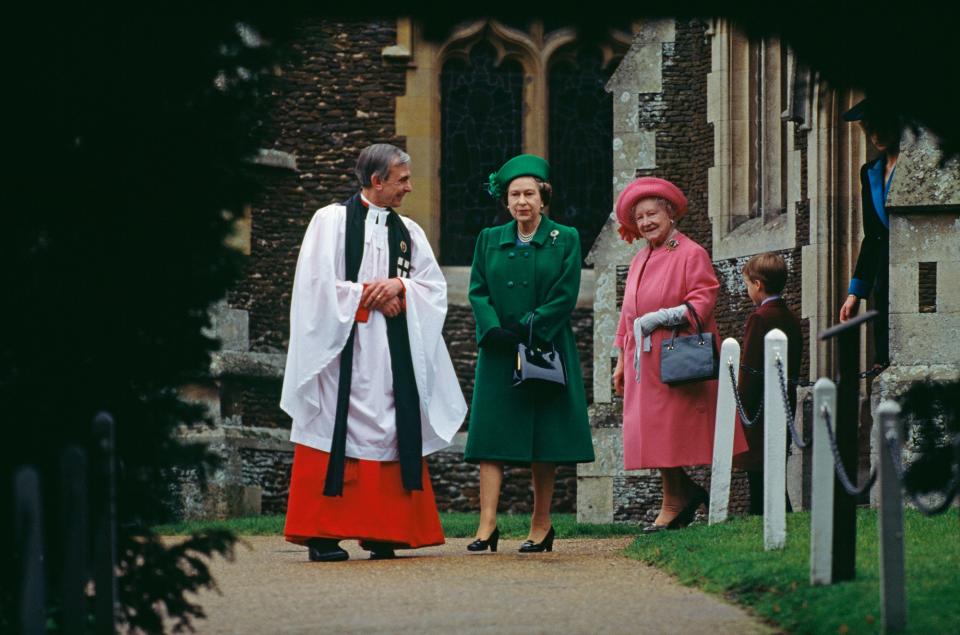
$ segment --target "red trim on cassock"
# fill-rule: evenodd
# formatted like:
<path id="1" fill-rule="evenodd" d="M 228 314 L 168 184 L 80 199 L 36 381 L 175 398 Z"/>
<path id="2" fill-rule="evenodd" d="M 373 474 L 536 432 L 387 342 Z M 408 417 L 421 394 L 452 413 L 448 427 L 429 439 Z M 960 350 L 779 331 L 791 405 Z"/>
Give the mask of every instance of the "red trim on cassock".
<path id="1" fill-rule="evenodd" d="M 417 548 L 445 543 L 426 462 L 422 460 L 423 491 L 406 491 L 402 484 L 399 461 L 380 461 L 346 458 L 343 495 L 339 497 L 324 497 L 323 490 L 329 457 L 329 453 L 296 443 L 284 533 L 286 541 L 301 544 L 314 537 L 385 542 L 395 543 L 397 547 Z"/>

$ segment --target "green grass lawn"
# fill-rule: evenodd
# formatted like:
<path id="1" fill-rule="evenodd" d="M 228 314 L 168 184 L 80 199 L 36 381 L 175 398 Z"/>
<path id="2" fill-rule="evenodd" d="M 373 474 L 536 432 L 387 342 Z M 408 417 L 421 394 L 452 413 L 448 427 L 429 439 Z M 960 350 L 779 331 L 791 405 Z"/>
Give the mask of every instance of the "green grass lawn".
<path id="1" fill-rule="evenodd" d="M 629 556 L 658 567 L 676 576 L 682 583 L 720 594 L 743 605 L 790 633 L 880 633 L 880 616 L 877 517 L 875 510 L 858 510 L 856 580 L 823 587 L 811 587 L 809 583 L 809 513 L 788 514 L 787 547 L 781 551 L 764 552 L 762 544 L 762 521 L 760 517 L 738 518 L 717 526 L 694 525 L 684 530 L 638 537 L 627 551 Z M 909 508 L 905 516 L 908 633 L 960 633 L 960 524 L 955 510 L 930 519 Z"/>
<path id="2" fill-rule="evenodd" d="M 228 529 L 239 535 L 282 535 L 284 518 L 282 515 L 249 517 L 218 521 L 186 522 L 155 527 L 157 533 L 165 535 L 183 535 L 210 528 L 223 528 Z M 636 535 L 640 533 L 640 527 L 635 524 L 577 524 L 575 514 L 554 514 L 552 518 L 558 539 L 580 537 L 610 537 L 624 535 Z M 479 517 L 477 513 L 464 513 L 446 512 L 440 514 L 444 534 L 451 538 L 474 537 Z M 530 514 L 502 514 L 497 518 L 502 537 L 510 539 L 526 538 L 530 521 Z"/>

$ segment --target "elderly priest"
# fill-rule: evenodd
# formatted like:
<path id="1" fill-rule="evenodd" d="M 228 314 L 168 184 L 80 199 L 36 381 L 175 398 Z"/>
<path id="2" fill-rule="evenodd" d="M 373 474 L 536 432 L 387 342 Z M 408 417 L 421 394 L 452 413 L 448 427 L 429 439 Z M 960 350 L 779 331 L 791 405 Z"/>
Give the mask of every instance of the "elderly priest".
<path id="1" fill-rule="evenodd" d="M 465 417 L 466 405 L 441 333 L 447 307 L 446 283 L 423 231 L 416 223 L 393 210 L 411 190 L 409 154 L 389 144 L 375 144 L 361 151 L 355 170 L 362 189 L 344 203 L 330 205 L 317 211 L 309 225 L 301 247 L 293 286 L 289 346 L 280 406 L 293 418 L 291 438 L 295 445 L 285 529 L 286 540 L 307 546 L 310 561 L 337 561 L 349 558 L 338 541 L 353 538 L 376 559 L 395 557 L 394 550 L 443 544 L 444 539 L 424 456 L 448 445 Z"/>

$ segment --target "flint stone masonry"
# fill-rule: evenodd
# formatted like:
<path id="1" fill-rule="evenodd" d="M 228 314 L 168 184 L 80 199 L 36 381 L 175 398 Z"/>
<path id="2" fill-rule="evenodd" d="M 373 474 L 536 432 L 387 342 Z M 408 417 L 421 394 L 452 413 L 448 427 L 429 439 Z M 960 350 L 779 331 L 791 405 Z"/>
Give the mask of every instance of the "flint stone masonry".
<path id="1" fill-rule="evenodd" d="M 427 457 L 431 479 L 439 509 L 446 511 L 475 512 L 479 510 L 479 466 L 463 462 L 463 451 L 466 441 L 466 433 L 459 433 L 450 447 Z M 505 466 L 499 508 L 500 513 L 531 513 L 533 502 L 531 472 L 528 467 Z M 576 510 L 577 486 L 576 469 L 571 466 L 559 466 L 557 472 L 557 477 L 554 494 L 553 511 L 559 513 L 570 513 Z"/>
<path id="2" fill-rule="evenodd" d="M 960 161 L 955 157 L 942 166 L 940 165 L 941 157 L 937 139 L 925 129 L 921 129 L 919 135 L 908 129 L 901 143 L 901 150 L 888 196 L 887 207 L 902 209 L 932 208 L 936 209 L 951 206 L 960 206 Z"/>
<path id="3" fill-rule="evenodd" d="M 283 468 L 286 461 L 286 480 L 289 480 L 289 461 L 281 457 L 292 456 L 292 444 L 287 440 L 288 432 L 280 430 L 242 428 L 235 425 L 223 424 L 210 428 L 183 429 L 178 437 L 182 443 L 203 445 L 219 460 L 219 464 L 209 476 L 205 490 L 200 487 L 201 481 L 195 473 L 184 473 L 173 486 L 176 500 L 180 503 L 179 515 L 185 519 L 222 518 L 258 514 L 275 510 L 277 500 L 286 498 L 286 484 L 277 484 L 277 479 L 256 478 L 256 472 L 272 472 Z M 279 461 L 279 465 L 258 459 L 252 467 L 246 463 L 251 453 L 268 454 Z"/>

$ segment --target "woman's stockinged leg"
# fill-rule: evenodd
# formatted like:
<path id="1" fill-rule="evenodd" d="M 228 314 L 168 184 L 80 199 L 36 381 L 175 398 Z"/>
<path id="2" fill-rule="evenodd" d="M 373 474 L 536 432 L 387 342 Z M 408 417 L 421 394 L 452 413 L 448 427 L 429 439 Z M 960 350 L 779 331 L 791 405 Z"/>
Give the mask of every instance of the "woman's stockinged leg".
<path id="1" fill-rule="evenodd" d="M 534 462 L 531 467 L 534 492 L 534 507 L 529 535 L 527 539 L 536 542 L 543 541 L 551 526 L 550 512 L 551 508 L 556 475 L 556 463 L 548 463 Z"/>
<path id="2" fill-rule="evenodd" d="M 655 521 L 656 525 L 666 525 L 682 511 L 687 499 L 686 481 L 688 478 L 681 467 L 661 468 L 663 498 L 660 512 Z"/>
<path id="3" fill-rule="evenodd" d="M 497 526 L 497 511 L 503 476 L 503 462 L 489 461 L 481 461 L 479 470 L 480 482 L 480 520 L 476 537 L 480 539 L 486 540 Z"/>

